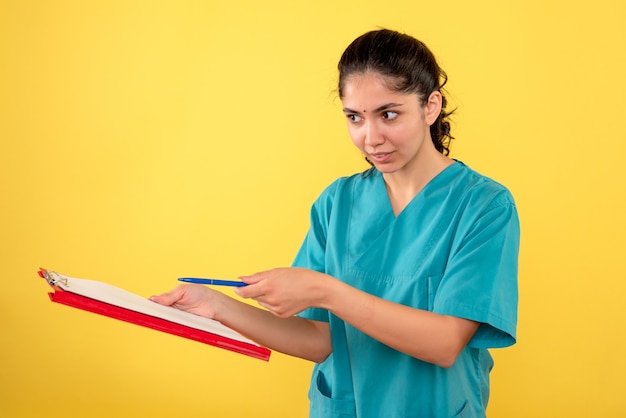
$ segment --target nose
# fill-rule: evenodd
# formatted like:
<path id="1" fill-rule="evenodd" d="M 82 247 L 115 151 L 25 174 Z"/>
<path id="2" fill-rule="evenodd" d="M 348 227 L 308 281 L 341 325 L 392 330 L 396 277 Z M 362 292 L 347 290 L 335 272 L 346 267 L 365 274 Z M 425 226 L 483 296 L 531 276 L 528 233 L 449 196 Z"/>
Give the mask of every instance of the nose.
<path id="1" fill-rule="evenodd" d="M 371 121 L 366 124 L 365 133 L 364 144 L 373 148 L 385 142 L 385 139 L 380 129 L 375 122 L 376 121 Z"/>

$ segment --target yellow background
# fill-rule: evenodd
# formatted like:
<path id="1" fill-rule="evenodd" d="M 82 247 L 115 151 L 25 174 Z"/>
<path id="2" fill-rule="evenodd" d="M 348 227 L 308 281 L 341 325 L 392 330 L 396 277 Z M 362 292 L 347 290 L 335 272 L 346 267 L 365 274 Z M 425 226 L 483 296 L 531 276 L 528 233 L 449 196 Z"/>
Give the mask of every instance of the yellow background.
<path id="1" fill-rule="evenodd" d="M 309 205 L 330 180 L 366 167 L 349 141 L 334 89 L 338 56 L 354 37 L 381 26 L 408 32 L 428 43 L 450 76 L 450 100 L 458 108 L 454 121 L 453 156 L 510 187 L 516 198 L 522 222 L 519 342 L 514 348 L 496 351 L 489 417 L 626 417 L 624 377 L 626 373 L 625 253 L 626 228 L 624 102 L 626 95 L 626 7 L 621 0 L 499 2 L 329 1 L 5 1 L 0 1 L 0 251 L 3 287 L 0 297 L 0 417 L 305 417 L 310 363 L 274 353 L 269 363 L 48 302 L 46 283 L 35 275 L 40 265 L 71 276 L 102 280 L 145 296 L 171 289 L 179 275 L 195 275 L 228 278 L 290 263 L 307 229 Z"/>

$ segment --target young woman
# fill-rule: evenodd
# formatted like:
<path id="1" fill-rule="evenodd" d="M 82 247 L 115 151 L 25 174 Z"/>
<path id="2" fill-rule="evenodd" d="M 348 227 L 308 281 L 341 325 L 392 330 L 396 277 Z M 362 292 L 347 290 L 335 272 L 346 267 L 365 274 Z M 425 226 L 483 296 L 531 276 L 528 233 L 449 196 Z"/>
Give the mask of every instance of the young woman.
<path id="1" fill-rule="evenodd" d="M 386 29 L 365 33 L 350 44 L 339 61 L 339 91 L 351 139 L 372 166 L 364 172 L 336 180 L 318 197 L 311 210 L 311 226 L 292 268 L 279 268 L 242 277 L 248 286 L 236 289 L 239 296 L 256 300 L 265 310 L 240 302 L 210 288 L 197 285 L 182 285 L 151 300 L 218 320 L 268 348 L 316 362 L 309 392 L 311 417 L 484 417 L 489 394 L 489 373 L 494 363 L 487 349 L 515 344 L 517 312 L 517 263 L 519 243 L 519 224 L 514 200 L 506 188 L 447 156 L 450 137 L 443 92 L 446 76 L 425 44 L 409 36 Z"/>

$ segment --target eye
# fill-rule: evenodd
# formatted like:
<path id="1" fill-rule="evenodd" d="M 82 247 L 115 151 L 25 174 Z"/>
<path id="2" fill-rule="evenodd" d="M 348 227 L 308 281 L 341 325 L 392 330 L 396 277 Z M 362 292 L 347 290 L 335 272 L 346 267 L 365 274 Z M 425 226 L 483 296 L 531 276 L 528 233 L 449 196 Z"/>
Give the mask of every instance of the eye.
<path id="1" fill-rule="evenodd" d="M 346 117 L 353 123 L 357 123 L 361 121 L 362 120 L 361 116 L 354 114 L 347 114 Z"/>
<path id="2" fill-rule="evenodd" d="M 398 113 L 393 111 L 386 111 L 382 113 L 382 117 L 385 119 L 391 120 L 395 119 L 398 115 Z"/>

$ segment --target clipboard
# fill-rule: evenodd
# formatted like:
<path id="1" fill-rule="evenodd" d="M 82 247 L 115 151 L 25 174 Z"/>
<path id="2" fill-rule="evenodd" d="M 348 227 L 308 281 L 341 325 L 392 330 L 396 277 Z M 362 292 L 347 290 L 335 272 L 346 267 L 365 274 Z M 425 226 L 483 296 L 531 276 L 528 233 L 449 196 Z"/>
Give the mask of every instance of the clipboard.
<path id="1" fill-rule="evenodd" d="M 255 343 L 217 321 L 186 312 L 167 306 L 160 305 L 147 299 L 106 283 L 90 280 L 74 278 L 41 268 L 38 273 L 40 277 L 46 280 L 54 291 L 48 293 L 51 301 L 68 306 L 178 336 L 263 360 L 268 361 L 272 351 Z"/>

